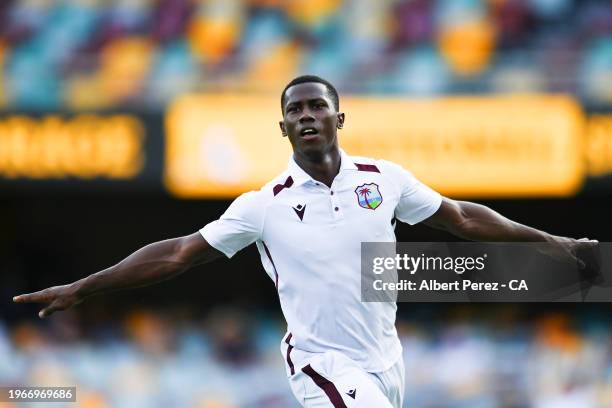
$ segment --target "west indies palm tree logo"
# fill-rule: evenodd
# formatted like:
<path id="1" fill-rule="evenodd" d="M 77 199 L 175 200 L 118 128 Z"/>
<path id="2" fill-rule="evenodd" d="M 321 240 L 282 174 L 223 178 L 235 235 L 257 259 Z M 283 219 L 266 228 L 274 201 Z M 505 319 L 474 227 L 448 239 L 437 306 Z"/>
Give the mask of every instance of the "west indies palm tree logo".
<path id="1" fill-rule="evenodd" d="M 379 207 L 383 200 L 382 196 L 379 190 L 379 186 L 374 183 L 370 183 L 359 186 L 355 189 L 359 205 L 363 208 L 374 210 Z"/>

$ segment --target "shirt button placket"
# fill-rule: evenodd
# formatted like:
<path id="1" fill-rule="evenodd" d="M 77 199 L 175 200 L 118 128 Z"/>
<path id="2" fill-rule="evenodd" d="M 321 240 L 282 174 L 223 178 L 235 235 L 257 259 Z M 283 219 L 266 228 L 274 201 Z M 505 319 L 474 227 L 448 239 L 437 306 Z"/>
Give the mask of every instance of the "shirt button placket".
<path id="1" fill-rule="evenodd" d="M 332 210 L 333 216 L 336 219 L 341 217 L 340 205 L 337 199 L 337 195 L 335 195 L 333 190 L 330 190 L 330 202 Z"/>

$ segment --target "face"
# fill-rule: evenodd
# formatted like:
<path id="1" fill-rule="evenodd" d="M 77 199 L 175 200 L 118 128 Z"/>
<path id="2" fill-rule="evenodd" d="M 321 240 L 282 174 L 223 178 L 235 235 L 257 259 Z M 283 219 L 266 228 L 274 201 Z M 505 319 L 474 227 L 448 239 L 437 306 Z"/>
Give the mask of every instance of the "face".
<path id="1" fill-rule="evenodd" d="M 307 155 L 324 153 L 337 146 L 337 129 L 342 127 L 344 120 L 344 114 L 337 112 L 325 86 L 319 83 L 302 83 L 291 87 L 286 91 L 283 109 L 283 119 L 280 123 L 282 134 L 288 137 L 294 152 Z"/>

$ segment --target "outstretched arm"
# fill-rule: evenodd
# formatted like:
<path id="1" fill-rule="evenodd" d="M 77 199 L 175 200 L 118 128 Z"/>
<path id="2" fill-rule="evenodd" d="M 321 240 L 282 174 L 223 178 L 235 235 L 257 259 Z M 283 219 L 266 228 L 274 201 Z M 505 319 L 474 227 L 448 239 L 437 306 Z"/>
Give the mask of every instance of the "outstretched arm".
<path id="1" fill-rule="evenodd" d="M 193 266 L 211 261 L 223 254 L 210 246 L 199 232 L 186 236 L 152 243 L 138 250 L 114 266 L 88 276 L 70 284 L 48 288 L 37 292 L 16 296 L 12 299 L 17 303 L 33 302 L 48 303 L 46 307 L 40 311 L 39 316 L 44 318 L 56 311 L 64 310 L 80 303 L 88 297 L 109 291 L 145 286 L 166 280 L 179 275 Z"/>
<path id="2" fill-rule="evenodd" d="M 576 251 L 581 247 L 596 245 L 597 241 L 584 238 L 579 240 L 558 236 L 512 221 L 487 207 L 476 203 L 452 200 L 444 197 L 441 205 L 436 213 L 423 222 L 428 226 L 446 231 L 454 235 L 467 240 L 497 242 L 546 242 L 551 243 L 549 254 L 557 258 L 576 261 L 583 267 L 583 262 L 576 258 Z"/>
<path id="3" fill-rule="evenodd" d="M 437 212 L 423 222 L 428 226 L 446 231 L 463 239 L 474 241 L 507 242 L 521 241 L 530 242 L 548 242 L 560 237 L 555 237 L 550 234 L 510 220 L 502 215 L 483 205 L 465 201 L 459 201 L 443 198 L 441 205 Z"/>

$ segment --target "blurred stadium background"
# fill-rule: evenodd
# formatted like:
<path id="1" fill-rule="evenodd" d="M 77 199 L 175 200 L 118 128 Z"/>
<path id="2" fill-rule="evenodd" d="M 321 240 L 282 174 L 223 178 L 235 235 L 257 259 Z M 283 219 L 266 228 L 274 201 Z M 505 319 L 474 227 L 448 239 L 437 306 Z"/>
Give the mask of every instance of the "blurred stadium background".
<path id="1" fill-rule="evenodd" d="M 279 93 L 286 82 L 299 73 L 318 74 L 337 84 L 348 121 L 341 140 L 349 153 L 371 155 L 399 161 L 443 193 L 485 203 L 509 217 L 560 235 L 612 241 L 612 3 L 592 0 L 244 0 L 4 0 L 0 10 L 0 385 L 77 385 L 79 407 L 294 407 L 277 344 L 285 328 L 274 287 L 262 271 L 255 249 L 249 248 L 229 262 L 218 261 L 160 286 L 104 296 L 42 322 L 36 319 L 37 306 L 12 306 L 11 296 L 74 280 L 117 262 L 130 252 L 151 241 L 187 234 L 218 217 L 237 193 L 260 185 L 284 167 L 289 149 L 277 130 Z M 407 365 L 405 407 L 612 407 L 612 309 L 609 304 L 554 304 L 400 304 L 398 322 Z M 447 235 L 418 226 L 397 229 L 399 241 L 451 240 Z"/>

